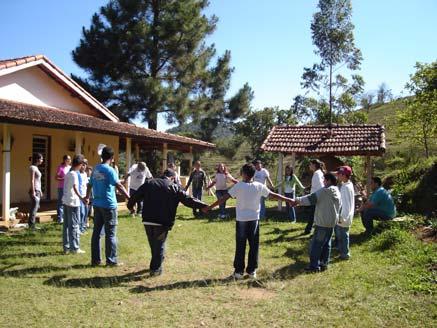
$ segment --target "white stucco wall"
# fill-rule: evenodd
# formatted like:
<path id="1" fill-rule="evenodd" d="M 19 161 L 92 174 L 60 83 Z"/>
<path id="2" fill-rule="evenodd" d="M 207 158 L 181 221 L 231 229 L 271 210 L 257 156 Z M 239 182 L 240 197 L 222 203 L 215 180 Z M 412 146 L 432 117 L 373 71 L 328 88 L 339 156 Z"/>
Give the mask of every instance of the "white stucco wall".
<path id="1" fill-rule="evenodd" d="M 5 75 L 0 77 L 0 98 L 20 102 L 43 106 L 50 106 L 99 117 L 103 118 L 102 114 L 86 105 L 76 97 L 72 96 L 71 93 L 50 77 L 37 66 L 34 66 Z"/>

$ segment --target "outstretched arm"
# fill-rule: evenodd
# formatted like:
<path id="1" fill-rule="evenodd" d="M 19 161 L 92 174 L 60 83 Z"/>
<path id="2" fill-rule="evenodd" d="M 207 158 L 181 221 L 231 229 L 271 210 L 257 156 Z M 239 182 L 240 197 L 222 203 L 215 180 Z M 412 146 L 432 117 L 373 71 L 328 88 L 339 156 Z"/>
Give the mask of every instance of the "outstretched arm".
<path id="1" fill-rule="evenodd" d="M 228 200 L 228 199 L 232 197 L 228 194 L 230 193 L 226 193 L 225 195 L 210 205 L 208 206 L 208 210 L 209 210 L 217 206 L 222 204 Z"/>

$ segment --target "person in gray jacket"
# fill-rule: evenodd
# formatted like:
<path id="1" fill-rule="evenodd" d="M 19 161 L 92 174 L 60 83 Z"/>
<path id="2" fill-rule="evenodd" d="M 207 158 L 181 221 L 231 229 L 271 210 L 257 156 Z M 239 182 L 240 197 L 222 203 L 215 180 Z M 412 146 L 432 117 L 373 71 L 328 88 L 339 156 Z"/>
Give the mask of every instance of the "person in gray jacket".
<path id="1" fill-rule="evenodd" d="M 334 228 L 338 222 L 341 204 L 341 198 L 339 190 L 337 187 L 337 179 L 335 175 L 327 172 L 324 176 L 324 187 L 306 196 L 296 198 L 293 205 L 305 205 L 303 206 L 315 205 L 314 225 L 315 229 L 310 245 L 310 264 L 305 270 L 308 272 L 316 272 L 323 271 L 327 269 L 330 256 L 331 244 L 331 239 Z"/>

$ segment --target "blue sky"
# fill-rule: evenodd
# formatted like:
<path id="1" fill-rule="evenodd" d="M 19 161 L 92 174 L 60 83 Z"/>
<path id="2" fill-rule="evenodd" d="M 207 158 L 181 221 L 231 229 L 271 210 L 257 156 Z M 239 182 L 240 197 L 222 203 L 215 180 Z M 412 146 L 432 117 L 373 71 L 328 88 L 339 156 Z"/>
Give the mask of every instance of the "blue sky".
<path id="1" fill-rule="evenodd" d="M 256 93 L 252 108 L 257 109 L 269 106 L 290 107 L 293 97 L 301 92 L 300 83 L 303 68 L 310 66 L 319 59 L 314 54 L 310 31 L 310 23 L 318 1 L 314 0 L 212 0 L 206 14 L 215 14 L 219 19 L 216 32 L 207 40 L 216 44 L 218 54 L 231 49 L 232 63 L 235 68 L 229 94 L 235 92 L 247 81 Z M 364 76 L 366 90 L 374 90 L 384 81 L 396 96 L 400 94 L 414 69 L 415 61 L 428 62 L 437 60 L 437 0 L 398 1 L 394 0 L 352 0 L 356 45 L 361 49 L 364 58 L 360 74 Z M 89 27 L 91 16 L 108 0 L 43 0 L 39 1 L 21 0 L 0 0 L 0 59 L 4 59 L 36 54 L 44 54 L 67 73 L 84 74 L 72 60 L 71 52 L 78 44 L 83 26 Z M 168 128 L 162 119 L 157 126 L 160 131 Z"/>

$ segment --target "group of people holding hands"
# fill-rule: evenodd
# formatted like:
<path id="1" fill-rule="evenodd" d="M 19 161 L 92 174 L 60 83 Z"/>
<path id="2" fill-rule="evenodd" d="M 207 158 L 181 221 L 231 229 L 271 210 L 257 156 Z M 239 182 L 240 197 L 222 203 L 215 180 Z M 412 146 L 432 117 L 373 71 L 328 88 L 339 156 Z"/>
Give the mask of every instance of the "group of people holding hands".
<path id="1" fill-rule="evenodd" d="M 296 188 L 305 189 L 290 166 L 286 167 L 284 179 L 276 186 L 283 185 L 284 195 L 276 193 L 267 187 L 267 182 L 274 188 L 269 174 L 260 161 L 243 165 L 240 171 L 241 181 L 231 175 L 224 164 L 219 164 L 215 176 L 211 182 L 207 184 L 206 174 L 202 169 L 199 161 L 195 162 L 187 184 L 184 189 L 173 166 L 167 167 L 160 178 L 153 178 L 146 165 L 142 161 L 130 169 L 125 178 L 130 178 L 130 193 L 126 190 L 112 166 L 114 151 L 109 147 L 104 147 L 101 153 L 102 162 L 95 166 L 88 179 L 82 178 L 80 172 L 86 172 L 86 161 L 82 154 L 74 156 L 71 167 L 63 176 L 63 191 L 62 195 L 64 227 L 63 242 L 64 253 L 82 253 L 79 242 L 80 228 L 80 208 L 89 206 L 91 197 L 94 211 L 94 224 L 91 242 L 91 265 L 100 265 L 102 261 L 100 251 L 100 236 L 105 233 L 105 245 L 106 265 L 113 266 L 118 265 L 116 229 L 117 225 L 117 203 L 115 191 L 117 189 L 126 197 L 128 209 L 133 213 L 140 213 L 151 250 L 150 275 L 154 276 L 162 274 L 166 239 L 174 224 L 177 209 L 179 202 L 191 208 L 196 216 L 200 210 L 205 214 L 218 205 L 220 209 L 219 218 L 226 218 L 225 203 L 231 197 L 236 199 L 236 245 L 233 278 L 241 280 L 246 272 L 250 278 L 256 278 L 258 263 L 260 226 L 259 220 L 265 218 L 265 198 L 271 198 L 286 202 L 286 209 L 291 222 L 296 222 L 295 206 L 308 206 L 312 213 L 304 233 L 310 233 L 314 229 L 310 244 L 308 272 L 317 272 L 326 270 L 329 264 L 332 236 L 335 235 L 341 260 L 350 258 L 349 243 L 349 230 L 354 216 L 355 204 L 355 192 L 351 181 L 352 169 L 348 166 L 341 166 L 335 173 L 325 172 L 323 163 L 316 159 L 310 161 L 310 168 L 313 173 L 310 194 L 296 198 Z M 374 219 L 385 220 L 392 219 L 396 213 L 395 207 L 389 192 L 382 187 L 380 178 L 375 177 L 371 180 L 373 193 L 360 210 L 366 233 L 371 233 Z M 38 167 L 42 162 L 43 158 L 33 155 L 31 169 L 31 213 L 29 225 L 35 209 L 36 198 L 41 197 L 40 173 Z M 201 201 L 203 188 L 209 189 L 216 186 L 217 201 L 209 205 Z M 248 242 L 249 248 L 247 266 L 245 262 L 245 250 Z M 71 159 L 64 158 L 65 172 Z M 188 195 L 187 188 L 192 184 L 192 196 Z M 227 182 L 233 183 L 233 187 L 227 188 Z"/>

